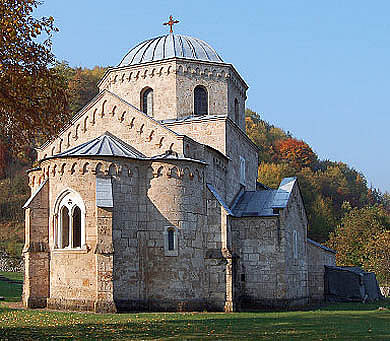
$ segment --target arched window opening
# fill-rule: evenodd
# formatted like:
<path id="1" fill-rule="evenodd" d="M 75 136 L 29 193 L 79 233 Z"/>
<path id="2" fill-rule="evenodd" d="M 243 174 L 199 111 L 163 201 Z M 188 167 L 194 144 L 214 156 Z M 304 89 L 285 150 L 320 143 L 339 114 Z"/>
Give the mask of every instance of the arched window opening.
<path id="1" fill-rule="evenodd" d="M 153 115 L 153 89 L 149 88 L 147 88 L 141 92 L 141 110 L 146 114 L 152 117 Z"/>
<path id="2" fill-rule="evenodd" d="M 237 97 L 234 101 L 234 118 L 236 123 L 238 124 L 239 122 L 239 103 L 237 99 Z"/>
<path id="3" fill-rule="evenodd" d="M 59 196 L 56 202 L 54 215 L 55 221 L 54 243 L 56 248 L 65 249 L 72 249 L 85 247 L 85 207 L 81 198 L 77 193 L 67 190 Z"/>
<path id="4" fill-rule="evenodd" d="M 207 90 L 202 86 L 197 86 L 194 90 L 194 114 L 197 115 L 207 115 L 208 113 L 208 97 Z"/>
<path id="5" fill-rule="evenodd" d="M 59 244 L 61 248 L 64 248 L 69 246 L 69 211 L 67 207 L 65 206 L 64 205 L 61 209 L 61 219 L 60 223 L 62 228 L 62 232 L 60 236 L 61 237 L 61 241 Z"/>
<path id="6" fill-rule="evenodd" d="M 81 247 L 81 211 L 79 207 L 77 206 L 76 206 L 73 211 L 72 221 L 73 233 L 73 241 L 72 245 L 74 248 L 77 247 Z"/>
<path id="7" fill-rule="evenodd" d="M 165 256 L 178 256 L 178 233 L 177 229 L 173 226 L 165 226 L 164 229 L 164 252 Z"/>
<path id="8" fill-rule="evenodd" d="M 168 249 L 169 251 L 173 251 L 174 249 L 174 233 L 175 233 L 173 229 L 169 229 L 168 232 Z"/>

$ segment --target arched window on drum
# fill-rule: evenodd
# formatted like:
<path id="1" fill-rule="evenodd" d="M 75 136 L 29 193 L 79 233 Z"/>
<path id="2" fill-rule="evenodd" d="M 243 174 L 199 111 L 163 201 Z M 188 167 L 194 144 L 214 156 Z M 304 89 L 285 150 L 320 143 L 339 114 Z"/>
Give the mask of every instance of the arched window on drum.
<path id="1" fill-rule="evenodd" d="M 141 91 L 141 111 L 148 115 L 149 116 L 153 117 L 153 89 L 149 87 L 145 88 Z"/>
<path id="2" fill-rule="evenodd" d="M 194 92 L 194 114 L 197 115 L 207 115 L 208 113 L 208 94 L 206 88 L 200 85 L 199 85 L 195 87 Z"/>

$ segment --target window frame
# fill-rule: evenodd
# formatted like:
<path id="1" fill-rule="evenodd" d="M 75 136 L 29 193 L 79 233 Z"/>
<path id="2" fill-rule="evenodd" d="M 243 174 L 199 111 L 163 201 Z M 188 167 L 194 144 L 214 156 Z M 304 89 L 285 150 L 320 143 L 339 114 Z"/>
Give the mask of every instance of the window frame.
<path id="1" fill-rule="evenodd" d="M 239 102 L 237 98 L 235 98 L 234 103 L 234 119 L 237 124 L 239 124 L 240 118 L 240 110 L 239 106 L 240 106 Z"/>
<path id="2" fill-rule="evenodd" d="M 154 93 L 153 88 L 149 87 L 146 87 L 142 89 L 140 95 L 140 110 L 145 114 L 151 117 L 155 116 L 154 115 Z M 148 112 L 148 94 L 151 94 L 151 111 Z M 146 105 L 146 110 L 145 108 Z M 146 95 L 146 99 L 145 97 Z"/>
<path id="3" fill-rule="evenodd" d="M 196 85 L 193 91 L 193 111 L 195 116 L 199 116 L 208 115 L 209 113 L 209 95 L 208 91 L 206 87 L 202 85 Z M 205 98 L 198 99 L 196 95 L 198 89 L 204 91 Z M 203 109 L 202 106 L 205 106 L 205 112 L 196 112 L 198 111 L 202 111 L 198 109 Z M 205 104 L 201 102 L 203 101 L 201 100 L 205 100 Z M 202 108 L 197 108 L 199 106 Z"/>
<path id="4" fill-rule="evenodd" d="M 163 234 L 164 242 L 164 252 L 165 256 L 178 256 L 178 229 L 171 225 L 170 226 L 166 226 L 165 225 Z M 170 239 L 169 241 L 170 236 L 170 232 L 173 232 L 173 249 L 170 249 Z"/>
<path id="5" fill-rule="evenodd" d="M 240 156 L 239 173 L 240 171 L 240 184 L 244 186 L 246 185 L 246 161 L 244 157 L 242 156 Z"/>
<path id="6" fill-rule="evenodd" d="M 54 233 L 53 237 L 54 245 L 54 249 L 59 250 L 82 250 L 86 249 L 85 239 L 86 241 L 85 226 L 85 206 L 81 196 L 77 192 L 67 189 L 58 196 L 54 209 Z M 80 224 L 79 228 L 80 232 L 80 245 L 74 246 L 75 241 L 74 238 L 75 235 L 74 224 L 76 206 L 80 211 Z M 63 210 L 67 209 L 68 217 L 67 221 L 68 223 L 67 230 L 68 228 L 67 245 L 64 245 L 63 237 L 64 221 L 63 222 L 64 217 Z"/>

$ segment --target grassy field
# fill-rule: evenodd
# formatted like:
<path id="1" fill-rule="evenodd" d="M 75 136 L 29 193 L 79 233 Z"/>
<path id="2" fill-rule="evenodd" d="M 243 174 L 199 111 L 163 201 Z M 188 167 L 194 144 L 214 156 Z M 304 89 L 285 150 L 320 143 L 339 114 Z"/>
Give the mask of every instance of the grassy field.
<path id="1" fill-rule="evenodd" d="M 3 297 L 6 302 L 16 302 L 20 301 L 22 292 L 22 284 L 10 283 L 2 281 L 0 281 L 0 296 Z M 6 277 L 10 280 L 15 281 L 22 281 L 23 279 L 23 275 L 22 273 L 14 272 L 0 272 L 0 276 Z M 1 324 L 1 319 L 0 322 Z"/>
<path id="2" fill-rule="evenodd" d="M 357 303 L 329 305 L 320 309 L 307 311 L 273 312 L 247 312 L 226 314 L 222 313 L 149 313 L 113 314 L 70 313 L 41 310 L 27 310 L 11 309 L 4 304 L 0 306 L 0 340 L 9 340 L 18 339 L 22 340 L 47 339 L 63 340 L 67 339 L 82 340 L 193 340 L 209 339 L 228 340 L 326 340 L 330 339 L 347 340 L 390 340 L 390 300 L 371 304 L 361 304 Z"/>

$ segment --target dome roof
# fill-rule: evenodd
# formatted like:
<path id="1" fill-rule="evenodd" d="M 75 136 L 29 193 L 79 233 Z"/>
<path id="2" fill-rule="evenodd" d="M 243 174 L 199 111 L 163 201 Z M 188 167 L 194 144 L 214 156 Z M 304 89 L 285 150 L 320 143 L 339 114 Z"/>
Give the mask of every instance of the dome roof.
<path id="1" fill-rule="evenodd" d="M 167 59 L 175 57 L 196 60 L 215 62 L 223 62 L 222 58 L 217 53 L 211 46 L 204 41 L 193 37 L 171 33 L 166 35 L 150 39 L 142 42 L 129 51 L 118 66 L 126 66 L 139 64 Z"/>

